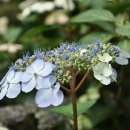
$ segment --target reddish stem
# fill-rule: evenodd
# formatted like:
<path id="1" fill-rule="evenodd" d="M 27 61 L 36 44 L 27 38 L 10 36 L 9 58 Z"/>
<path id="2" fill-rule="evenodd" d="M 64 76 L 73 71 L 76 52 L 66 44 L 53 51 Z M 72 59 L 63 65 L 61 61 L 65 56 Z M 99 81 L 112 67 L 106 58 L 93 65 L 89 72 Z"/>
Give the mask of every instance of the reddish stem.
<path id="1" fill-rule="evenodd" d="M 67 92 L 70 93 L 71 92 L 70 89 L 67 88 L 62 85 L 61 84 L 61 88 Z"/>
<path id="2" fill-rule="evenodd" d="M 77 86 L 75 90 L 76 91 L 80 88 L 86 79 L 88 75 L 89 71 L 86 71 L 86 72 L 84 76 L 80 82 Z"/>
<path id="3" fill-rule="evenodd" d="M 76 77 L 75 73 L 72 73 L 72 79 L 70 83 L 71 93 L 72 98 L 72 102 L 73 116 L 74 126 L 74 130 L 78 130 L 78 126 L 77 115 L 77 108 L 76 95 L 75 87 L 76 85 Z"/>

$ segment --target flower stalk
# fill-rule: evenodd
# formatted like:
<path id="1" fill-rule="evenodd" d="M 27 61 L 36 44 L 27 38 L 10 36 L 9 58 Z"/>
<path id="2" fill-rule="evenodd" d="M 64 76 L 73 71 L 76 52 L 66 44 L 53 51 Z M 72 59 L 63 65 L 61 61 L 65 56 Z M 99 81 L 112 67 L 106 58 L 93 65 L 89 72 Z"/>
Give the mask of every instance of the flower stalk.
<path id="1" fill-rule="evenodd" d="M 78 126 L 77 115 L 77 108 L 76 95 L 76 90 L 75 92 L 76 84 L 76 73 L 72 72 L 72 79 L 70 83 L 71 94 L 72 100 L 72 104 L 73 116 L 74 130 L 78 130 Z"/>
<path id="2" fill-rule="evenodd" d="M 83 77 L 79 84 L 76 86 L 76 78 L 78 74 L 76 71 L 76 73 L 72 70 L 70 70 L 72 77 L 72 79 L 70 83 L 70 92 L 72 100 L 72 104 L 73 116 L 74 130 L 78 130 L 78 124 L 77 117 L 78 117 L 77 112 L 77 108 L 76 93 L 77 91 L 82 85 L 86 79 L 88 75 L 89 71 L 86 71 L 86 72 Z"/>

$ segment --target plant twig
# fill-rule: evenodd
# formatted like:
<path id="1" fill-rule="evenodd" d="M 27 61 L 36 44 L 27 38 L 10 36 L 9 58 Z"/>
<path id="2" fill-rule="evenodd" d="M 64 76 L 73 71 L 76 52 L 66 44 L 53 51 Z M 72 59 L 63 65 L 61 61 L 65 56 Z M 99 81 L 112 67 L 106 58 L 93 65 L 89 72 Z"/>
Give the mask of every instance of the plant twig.
<path id="1" fill-rule="evenodd" d="M 84 76 L 80 82 L 77 86 L 75 90 L 76 91 L 79 89 L 86 79 L 88 75 L 89 71 L 90 70 L 86 71 L 85 75 Z"/>
<path id="2" fill-rule="evenodd" d="M 61 85 L 61 88 L 67 92 L 70 93 L 71 92 L 70 89 L 66 88 L 65 86 Z"/>
<path id="3" fill-rule="evenodd" d="M 79 71 L 78 71 L 75 73 L 76 77 L 79 73 Z"/>

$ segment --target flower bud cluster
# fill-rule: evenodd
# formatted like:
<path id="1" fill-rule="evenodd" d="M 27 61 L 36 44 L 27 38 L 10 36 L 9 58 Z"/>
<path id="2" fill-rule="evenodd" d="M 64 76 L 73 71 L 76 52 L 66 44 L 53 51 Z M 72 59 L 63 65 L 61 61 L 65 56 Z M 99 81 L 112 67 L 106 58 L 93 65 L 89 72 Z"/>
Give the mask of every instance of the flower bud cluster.
<path id="1" fill-rule="evenodd" d="M 55 50 L 48 51 L 45 53 L 44 58 L 46 61 L 50 62 L 55 65 L 53 72 L 57 77 L 58 81 L 64 84 L 64 83 L 68 83 L 71 79 L 71 74 L 69 70 L 70 68 L 77 71 L 83 70 L 90 69 L 95 65 L 99 63 L 101 58 L 103 58 L 107 60 L 110 58 L 110 61 L 113 62 L 118 55 L 119 57 L 120 50 L 115 46 L 109 43 L 108 44 L 104 44 L 99 41 L 96 41 L 96 43 L 88 45 L 82 46 L 78 45 L 75 43 L 70 44 L 68 43 L 62 43 L 59 47 L 54 49 Z"/>
<path id="2" fill-rule="evenodd" d="M 79 46 L 74 43 L 71 44 L 67 43 L 62 43 L 59 47 L 51 51 L 45 53 L 45 60 L 50 62 L 55 65 L 54 69 L 53 71 L 55 75 L 56 75 L 58 80 L 62 83 L 69 82 L 71 79 L 71 75 L 69 69 L 72 68 L 75 70 L 80 70 L 82 66 L 82 60 L 80 56 L 79 50 Z"/>

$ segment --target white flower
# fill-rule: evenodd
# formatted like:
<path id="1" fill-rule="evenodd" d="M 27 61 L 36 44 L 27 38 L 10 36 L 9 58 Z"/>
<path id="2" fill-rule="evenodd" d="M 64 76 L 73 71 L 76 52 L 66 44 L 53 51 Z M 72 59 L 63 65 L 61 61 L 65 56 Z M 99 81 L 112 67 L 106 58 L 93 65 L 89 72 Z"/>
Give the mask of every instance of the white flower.
<path id="1" fill-rule="evenodd" d="M 13 70 L 9 70 L 5 76 L 0 83 L 0 101 L 5 95 L 9 98 L 13 98 L 17 97 L 21 90 L 20 79 L 22 75 L 22 72 L 16 72 Z"/>
<path id="2" fill-rule="evenodd" d="M 73 0 L 54 0 L 54 2 L 57 8 L 58 7 L 63 8 L 65 10 L 69 11 L 73 11 L 75 7 Z"/>
<path id="3" fill-rule="evenodd" d="M 111 65 L 110 64 L 102 63 L 104 62 L 99 62 L 98 64 L 93 67 L 92 68 L 92 69 L 94 73 L 94 77 L 102 83 L 106 85 L 110 84 L 111 80 L 111 75 L 113 79 L 114 78 L 114 74 L 113 74 Z"/>
<path id="4" fill-rule="evenodd" d="M 60 84 L 57 82 L 54 86 L 55 81 L 56 83 L 56 78 L 55 76 L 51 76 L 45 80 L 47 81 L 45 87 L 38 90 L 38 92 L 36 94 L 35 100 L 36 104 L 40 107 L 47 107 L 51 105 L 56 106 L 60 105 L 63 101 L 64 97 L 64 96 L 61 90 L 59 90 L 60 88 Z"/>
<path id="5" fill-rule="evenodd" d="M 128 58 L 130 58 L 130 54 L 129 53 L 122 50 L 120 50 L 120 52 L 119 57 L 116 57 L 115 62 L 121 65 L 127 65 L 128 63 Z"/>
<path id="6" fill-rule="evenodd" d="M 43 59 L 36 59 L 31 65 L 27 67 L 25 72 L 23 73 L 22 80 L 22 91 L 25 92 L 29 92 L 33 90 L 34 88 L 39 89 L 43 87 L 45 85 L 40 83 L 43 82 L 43 79 L 50 74 L 51 74 L 52 71 L 54 67 L 51 63 L 47 62 L 44 62 Z"/>
<path id="7" fill-rule="evenodd" d="M 44 13 L 44 12 L 53 10 L 55 6 L 53 2 L 49 1 L 44 2 L 46 1 L 42 2 L 38 2 L 34 3 L 31 7 L 32 11 L 39 13 Z"/>
<path id="8" fill-rule="evenodd" d="M 23 3 L 23 5 L 22 5 L 21 3 L 20 8 L 23 9 L 22 13 L 18 15 L 18 18 L 21 20 L 23 20 L 27 17 L 33 12 L 40 13 L 44 13 L 44 12 L 53 10 L 55 7 L 54 2 L 48 1 L 44 2 L 46 1 L 42 2 L 36 2 L 31 4 L 30 2 L 31 5 L 25 6 L 25 8 L 22 6 L 25 4 L 27 3 Z"/>
<path id="9" fill-rule="evenodd" d="M 99 61 L 104 62 L 109 62 L 113 59 L 112 58 L 109 53 L 104 53 L 103 55 L 99 54 L 98 55 Z"/>
<path id="10" fill-rule="evenodd" d="M 86 49 L 82 49 L 81 51 L 80 49 L 80 55 L 82 56 L 88 51 Z"/>

